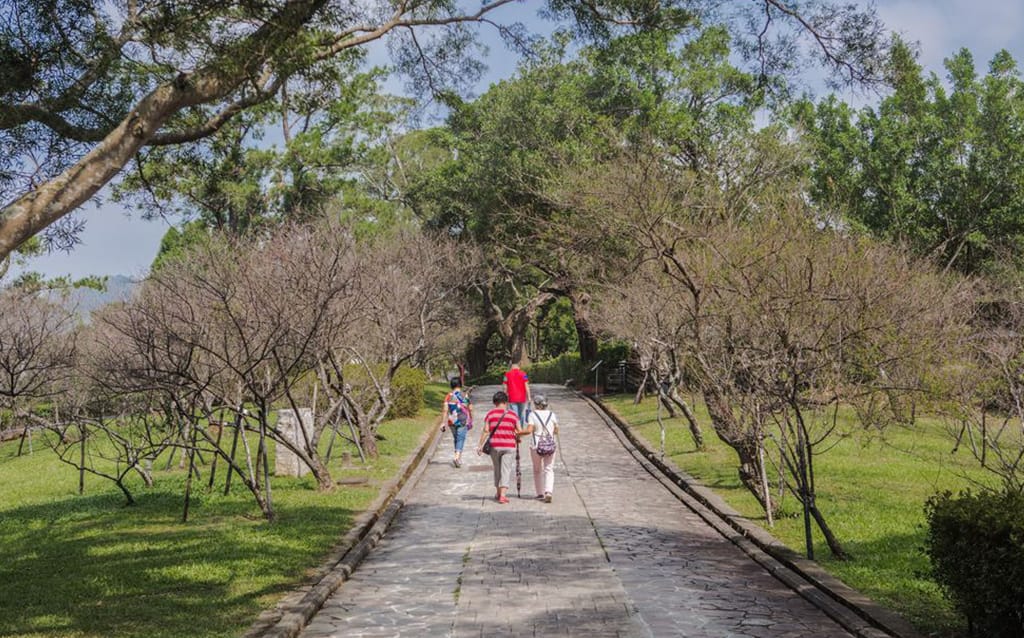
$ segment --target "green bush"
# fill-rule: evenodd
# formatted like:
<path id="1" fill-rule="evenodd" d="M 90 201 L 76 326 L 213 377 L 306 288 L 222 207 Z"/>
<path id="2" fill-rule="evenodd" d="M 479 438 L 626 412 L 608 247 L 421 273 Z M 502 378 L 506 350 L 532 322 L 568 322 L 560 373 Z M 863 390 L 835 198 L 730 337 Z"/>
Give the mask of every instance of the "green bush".
<path id="1" fill-rule="evenodd" d="M 503 363 L 492 363 L 483 374 L 468 378 L 465 383 L 470 386 L 493 385 L 500 385 L 504 374 L 508 370 L 508 365 Z"/>
<path id="2" fill-rule="evenodd" d="M 1024 495 L 1013 492 L 983 492 L 975 494 L 968 491 L 954 497 L 949 491 L 929 498 L 925 509 L 927 524 L 925 551 L 931 561 L 933 576 L 956 606 L 968 619 L 972 635 L 996 638 L 1024 637 Z"/>
<path id="3" fill-rule="evenodd" d="M 392 404 L 386 419 L 407 418 L 416 416 L 424 406 L 424 392 L 427 381 L 425 372 L 417 368 L 403 366 L 397 370 L 392 381 L 391 390 Z M 356 401 L 366 409 L 376 400 L 376 390 L 364 366 L 357 364 L 349 364 L 344 367 L 345 382 L 353 388 Z M 376 364 L 372 366 L 374 375 L 379 379 L 386 373 L 387 368 L 386 364 Z"/>
<path id="4" fill-rule="evenodd" d="M 396 372 L 392 385 L 392 395 L 393 403 L 388 415 L 388 419 L 399 418 L 409 418 L 417 416 L 420 411 L 424 406 L 424 392 L 428 377 L 422 369 L 407 367 L 402 367 Z"/>
<path id="5" fill-rule="evenodd" d="M 593 362 L 580 362 L 579 353 L 563 353 L 554 359 L 533 363 L 525 368 L 532 383 L 547 383 L 562 384 L 570 379 L 574 380 L 577 386 L 592 384 L 594 379 L 594 374 L 590 369 Z M 598 359 L 602 361 L 601 375 L 602 379 L 608 370 L 627 360 L 630 352 L 629 344 L 620 341 L 600 342 L 598 348 Z"/>

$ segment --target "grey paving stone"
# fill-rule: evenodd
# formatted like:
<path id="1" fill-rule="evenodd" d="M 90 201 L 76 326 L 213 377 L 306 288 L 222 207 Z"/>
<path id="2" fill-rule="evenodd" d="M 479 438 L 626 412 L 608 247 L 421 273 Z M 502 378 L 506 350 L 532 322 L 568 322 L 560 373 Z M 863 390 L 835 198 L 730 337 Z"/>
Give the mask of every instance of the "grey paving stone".
<path id="1" fill-rule="evenodd" d="M 470 432 L 467 463 L 459 470 L 450 466 L 451 438 L 445 437 L 397 520 L 373 552 L 316 615 L 302 634 L 305 638 L 392 636 L 560 636 L 631 637 L 664 636 L 757 638 L 850 636 L 827 616 L 770 575 L 675 498 L 632 459 L 589 406 L 566 391 L 554 386 L 543 387 L 560 421 L 562 448 L 556 461 L 554 503 L 534 501 L 528 450 L 523 449 L 523 499 L 516 498 L 514 485 L 508 506 L 494 503 L 489 462 L 472 452 L 479 431 Z M 476 396 L 490 396 L 485 387 Z"/>

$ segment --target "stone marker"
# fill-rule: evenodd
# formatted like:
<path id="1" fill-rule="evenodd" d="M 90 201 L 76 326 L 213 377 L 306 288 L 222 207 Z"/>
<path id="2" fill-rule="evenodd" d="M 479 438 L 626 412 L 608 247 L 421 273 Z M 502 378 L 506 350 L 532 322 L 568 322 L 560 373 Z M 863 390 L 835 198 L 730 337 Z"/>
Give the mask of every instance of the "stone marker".
<path id="1" fill-rule="evenodd" d="M 298 447 L 304 445 L 304 438 L 300 426 L 304 429 L 308 437 L 312 434 L 313 426 L 313 416 L 311 408 L 300 408 L 298 419 L 294 410 L 288 409 L 278 410 L 278 416 L 277 427 L 284 437 Z M 293 452 L 283 445 L 275 442 L 275 476 L 284 476 L 299 477 L 304 476 L 310 472 L 310 468 Z"/>

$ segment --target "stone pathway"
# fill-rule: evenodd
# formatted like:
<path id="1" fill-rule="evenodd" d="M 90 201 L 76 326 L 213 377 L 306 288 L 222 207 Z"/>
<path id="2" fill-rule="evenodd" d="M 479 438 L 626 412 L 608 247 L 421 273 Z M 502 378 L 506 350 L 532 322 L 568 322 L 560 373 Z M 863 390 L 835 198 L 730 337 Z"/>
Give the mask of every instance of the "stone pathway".
<path id="1" fill-rule="evenodd" d="M 303 632 L 305 638 L 392 636 L 674 636 L 728 638 L 851 636 L 822 612 L 782 584 L 683 505 L 631 458 L 591 406 L 559 387 L 543 387 L 560 422 L 562 450 L 556 464 L 554 503 L 535 501 L 528 450 L 524 447 L 522 500 L 510 489 L 511 504 L 496 504 L 489 459 L 475 455 L 476 428 L 467 441 L 466 464 L 459 470 L 451 466 L 452 439 L 446 435 L 392 527 L 347 583 L 337 590 Z M 478 405 L 475 416 L 479 421 L 495 388 L 479 388 L 474 395 Z"/>

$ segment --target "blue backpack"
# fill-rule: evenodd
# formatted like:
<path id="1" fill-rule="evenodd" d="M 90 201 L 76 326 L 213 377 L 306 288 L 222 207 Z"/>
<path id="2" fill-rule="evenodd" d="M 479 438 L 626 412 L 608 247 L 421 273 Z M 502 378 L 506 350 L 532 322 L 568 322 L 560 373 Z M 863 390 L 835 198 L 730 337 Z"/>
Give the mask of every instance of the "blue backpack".
<path id="1" fill-rule="evenodd" d="M 446 399 L 448 407 L 448 422 L 452 427 L 464 426 L 471 430 L 473 426 L 471 412 L 465 399 L 459 391 L 452 391 Z"/>

